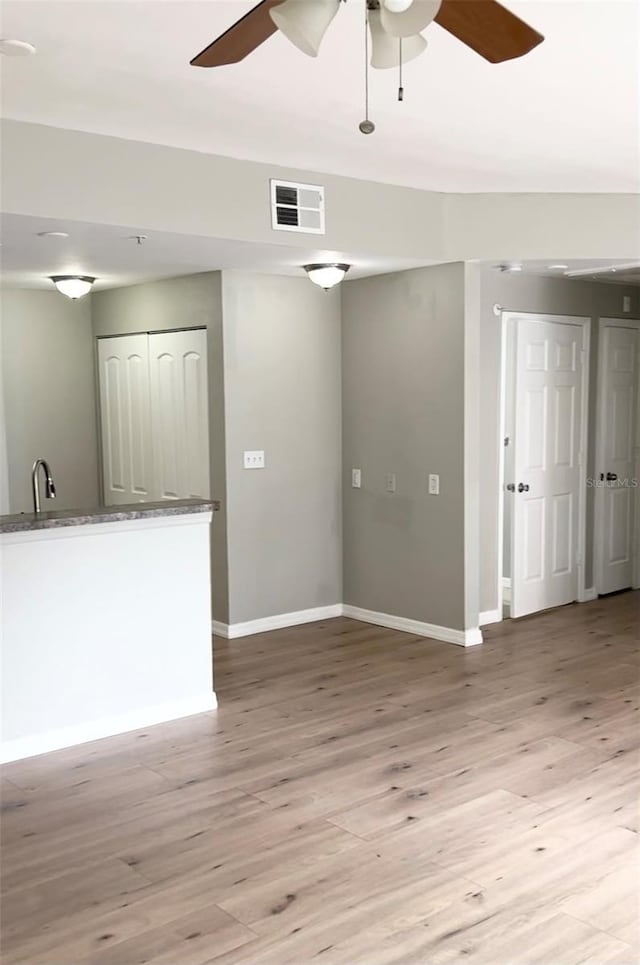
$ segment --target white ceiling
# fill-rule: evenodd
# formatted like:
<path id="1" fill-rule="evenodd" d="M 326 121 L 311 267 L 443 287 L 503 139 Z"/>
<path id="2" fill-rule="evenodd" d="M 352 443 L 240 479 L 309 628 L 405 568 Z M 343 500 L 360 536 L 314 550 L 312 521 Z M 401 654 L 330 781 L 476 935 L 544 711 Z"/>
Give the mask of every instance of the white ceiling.
<path id="1" fill-rule="evenodd" d="M 640 287 L 640 261 L 636 263 L 621 259 L 591 259 L 575 260 L 567 259 L 566 261 L 553 263 L 548 260 L 528 260 L 520 263 L 516 262 L 484 262 L 483 266 L 491 270 L 500 271 L 500 265 L 520 264 L 522 271 L 514 273 L 516 278 L 517 274 L 564 278 L 574 281 L 595 281 L 603 283 L 623 285 L 627 287 Z"/>
<path id="2" fill-rule="evenodd" d="M 2 35 L 32 41 L 39 51 L 33 58 L 2 58 L 2 112 L 7 117 L 273 163 L 431 189 L 454 191 L 507 191 L 628 192 L 640 188 L 640 5 L 634 0 L 505 0 L 512 9 L 547 36 L 544 43 L 524 59 L 491 66 L 436 25 L 427 30 L 430 46 L 424 55 L 405 67 L 405 103 L 396 103 L 396 71 L 374 71 L 371 83 L 371 113 L 378 131 L 366 138 L 356 128 L 363 115 L 363 0 L 347 0 L 331 27 L 317 60 L 305 57 L 278 33 L 240 65 L 210 70 L 189 67 L 189 59 L 249 8 L 255 0 L 71 0 L 8 0 L 2 3 Z"/>
<path id="3" fill-rule="evenodd" d="M 313 248 L 293 248 L 277 244 L 262 244 L 149 231 L 138 227 L 110 226 L 5 214 L 1 218 L 0 278 L 6 287 L 51 288 L 50 274 L 85 274 L 97 277 L 95 289 L 115 287 L 180 275 L 220 269 L 244 270 L 270 274 L 302 276 L 301 265 L 322 261 L 339 261 L 353 265 L 348 275 L 355 278 L 425 265 L 424 261 Z M 40 237 L 39 232 L 67 231 L 69 238 Z M 148 235 L 140 246 L 131 237 L 138 234 Z"/>

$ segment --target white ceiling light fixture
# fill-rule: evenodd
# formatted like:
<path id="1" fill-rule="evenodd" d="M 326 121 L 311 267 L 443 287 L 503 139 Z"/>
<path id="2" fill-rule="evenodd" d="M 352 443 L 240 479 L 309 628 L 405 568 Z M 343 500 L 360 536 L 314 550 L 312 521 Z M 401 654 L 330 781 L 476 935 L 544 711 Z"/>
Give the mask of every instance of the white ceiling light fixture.
<path id="1" fill-rule="evenodd" d="M 404 13 L 411 5 L 414 0 L 383 0 L 383 4 L 387 10 L 393 13 Z"/>
<path id="2" fill-rule="evenodd" d="M 349 269 L 350 265 L 343 263 L 321 263 L 305 265 L 303 267 L 312 282 L 327 291 L 341 283 Z"/>
<path id="3" fill-rule="evenodd" d="M 0 54 L 13 57 L 24 57 L 36 54 L 36 47 L 29 42 L 17 39 L 0 38 Z"/>
<path id="4" fill-rule="evenodd" d="M 58 275 L 50 277 L 56 288 L 60 293 L 73 300 L 79 299 L 88 293 L 91 289 L 96 278 L 91 276 L 71 275 Z"/>
<path id="5" fill-rule="evenodd" d="M 328 28 L 339 10 L 341 0 L 286 0 L 281 4 L 269 11 L 270 16 L 278 28 L 296 47 L 309 56 L 316 57 L 325 34 Z"/>
<path id="6" fill-rule="evenodd" d="M 69 237 L 69 233 L 64 231 L 49 230 L 51 231 L 42 231 L 37 233 L 39 237 L 45 238 L 64 239 Z"/>
<path id="7" fill-rule="evenodd" d="M 406 38 L 415 36 L 432 23 L 440 10 L 441 0 L 414 0 L 402 10 L 398 10 L 398 0 L 381 0 L 380 6 L 381 22 L 385 32 L 396 38 Z"/>
<path id="8" fill-rule="evenodd" d="M 369 10 L 369 26 L 371 34 L 371 66 L 377 69 L 384 69 L 399 67 L 400 63 L 406 63 L 418 57 L 427 47 L 427 40 L 419 34 L 403 39 L 401 46 L 398 38 L 392 36 L 384 30 L 382 23 L 381 10 Z"/>
<path id="9" fill-rule="evenodd" d="M 555 271 L 563 271 L 567 270 L 569 266 L 566 264 L 552 264 L 548 266 L 548 270 Z"/>

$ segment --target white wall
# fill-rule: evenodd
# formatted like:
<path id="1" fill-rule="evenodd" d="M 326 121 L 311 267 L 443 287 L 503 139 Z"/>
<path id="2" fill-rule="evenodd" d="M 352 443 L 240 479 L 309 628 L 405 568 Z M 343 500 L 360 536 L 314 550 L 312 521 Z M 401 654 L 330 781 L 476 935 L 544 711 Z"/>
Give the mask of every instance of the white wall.
<path id="1" fill-rule="evenodd" d="M 2 761 L 15 759 L 212 709 L 215 705 L 212 676 L 209 512 L 0 534 L 0 638 L 2 649 Z"/>
<path id="2" fill-rule="evenodd" d="M 68 509 L 97 506 L 99 502 L 97 456 L 97 433 L 93 341 L 90 311 L 90 296 L 75 302 L 54 291 L 4 290 L 1 295 L 1 358 L 8 475 L 9 513 L 32 512 L 31 467 L 36 458 L 43 457 L 50 461 L 58 496 L 51 509 Z"/>
<path id="3" fill-rule="evenodd" d="M 325 293 L 304 278 L 277 277 L 240 272 L 223 272 L 223 300 L 229 583 L 229 622 L 233 624 L 342 602 L 341 557 L 341 410 L 340 291 Z M 251 471 L 243 469 L 243 450 L 265 449 L 266 469 Z"/>

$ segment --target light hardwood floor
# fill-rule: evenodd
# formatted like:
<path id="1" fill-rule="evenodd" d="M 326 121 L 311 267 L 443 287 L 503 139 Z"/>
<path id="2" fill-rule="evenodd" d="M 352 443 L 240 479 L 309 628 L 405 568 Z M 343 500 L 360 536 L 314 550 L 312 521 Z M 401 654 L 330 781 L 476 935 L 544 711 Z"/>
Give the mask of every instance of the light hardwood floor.
<path id="1" fill-rule="evenodd" d="M 3 781 L 3 963 L 130 965 L 137 963 L 241 965 L 435 965 L 464 962 L 510 965 L 629 965 L 638 961 L 639 623 L 639 593 L 627 594 L 488 628 L 484 646 L 468 650 L 342 619 L 231 641 L 215 641 L 219 711 L 6 766 Z"/>

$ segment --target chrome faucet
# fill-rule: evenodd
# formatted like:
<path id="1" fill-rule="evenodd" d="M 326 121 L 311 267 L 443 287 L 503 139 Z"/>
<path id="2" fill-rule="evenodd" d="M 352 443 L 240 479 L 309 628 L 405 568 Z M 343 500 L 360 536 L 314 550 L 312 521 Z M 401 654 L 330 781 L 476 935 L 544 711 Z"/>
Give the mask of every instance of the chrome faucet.
<path id="1" fill-rule="evenodd" d="M 34 513 L 36 514 L 41 511 L 39 485 L 39 471 L 40 467 L 44 468 L 46 485 L 46 497 L 51 499 L 56 497 L 56 492 L 50 468 L 46 460 L 39 458 L 34 462 L 32 470 L 32 486 Z"/>

